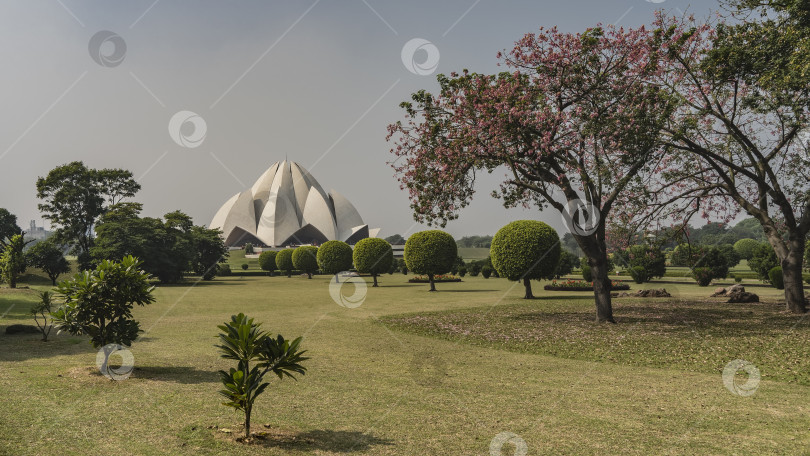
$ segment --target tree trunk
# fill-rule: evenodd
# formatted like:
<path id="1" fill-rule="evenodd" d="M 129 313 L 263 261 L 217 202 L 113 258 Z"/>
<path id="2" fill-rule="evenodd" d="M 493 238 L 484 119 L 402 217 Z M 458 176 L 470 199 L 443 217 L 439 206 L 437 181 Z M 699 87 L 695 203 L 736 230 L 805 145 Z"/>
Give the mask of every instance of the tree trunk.
<path id="1" fill-rule="evenodd" d="M 250 437 L 251 416 L 252 410 L 252 406 L 248 405 L 245 410 L 245 437 L 246 439 Z"/>
<path id="2" fill-rule="evenodd" d="M 781 260 L 781 264 L 784 281 L 784 290 L 786 302 L 786 306 L 789 311 L 799 314 L 807 312 L 807 304 L 804 294 L 802 271 L 804 248 L 804 239 L 788 242 L 790 249 L 787 256 Z"/>
<path id="3" fill-rule="evenodd" d="M 573 235 L 583 252 L 587 256 L 593 279 L 593 285 L 596 309 L 596 321 L 615 323 L 613 316 L 612 304 L 611 299 L 610 281 L 608 277 L 608 260 L 605 240 L 604 227 L 602 226 L 595 232 L 585 236 Z"/>
<path id="4" fill-rule="evenodd" d="M 311 279 L 312 277 L 312 273 L 308 272 L 307 271 L 308 279 Z"/>
<path id="5" fill-rule="evenodd" d="M 372 274 L 373 278 L 373 287 L 378 287 L 377 276 L 376 272 L 375 274 Z"/>
<path id="6" fill-rule="evenodd" d="M 610 280 L 608 277 L 608 266 L 606 254 L 603 253 L 594 258 L 589 256 L 589 263 L 593 277 L 593 284 L 595 301 L 597 313 L 596 322 L 606 322 L 615 323 L 613 316 L 612 305 L 610 291 Z"/>
<path id="7" fill-rule="evenodd" d="M 287 270 L 287 277 L 290 278 L 291 278 L 291 272 L 292 274 L 291 270 Z"/>
<path id="8" fill-rule="evenodd" d="M 523 282 L 525 289 L 525 294 L 524 299 L 533 299 L 534 297 L 532 291 L 530 278 L 525 278 L 524 277 Z"/>
<path id="9" fill-rule="evenodd" d="M 13 289 L 16 288 L 16 277 L 13 273 L 9 278 L 9 287 Z"/>
<path id="10" fill-rule="evenodd" d="M 435 285 L 434 278 L 433 274 L 428 274 L 429 281 L 430 285 L 430 290 L 428 290 L 432 292 L 436 291 Z"/>

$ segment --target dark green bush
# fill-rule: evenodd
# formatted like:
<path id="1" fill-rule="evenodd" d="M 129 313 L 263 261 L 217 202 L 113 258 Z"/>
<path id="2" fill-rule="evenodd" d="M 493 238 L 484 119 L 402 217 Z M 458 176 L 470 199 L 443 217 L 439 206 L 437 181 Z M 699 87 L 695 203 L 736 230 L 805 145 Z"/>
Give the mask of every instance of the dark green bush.
<path id="1" fill-rule="evenodd" d="M 778 289 L 784 289 L 784 280 L 782 271 L 781 267 L 778 266 L 771 269 L 768 274 L 770 282 L 772 286 Z"/>
<path id="2" fill-rule="evenodd" d="M 249 265 L 248 263 L 244 263 L 240 265 L 242 270 L 246 270 L 249 269 Z"/>
<path id="3" fill-rule="evenodd" d="M 318 268 L 317 256 L 318 248 L 314 246 L 301 246 L 294 249 L 291 257 L 293 265 L 296 269 L 302 271 L 307 274 L 309 280 L 311 278 L 313 273 L 317 272 Z"/>
<path id="4" fill-rule="evenodd" d="M 393 252 L 391 245 L 386 240 L 379 238 L 366 238 L 361 240 L 354 246 L 353 257 L 355 267 L 358 272 L 371 274 L 373 278 L 373 287 L 378 286 L 377 279 L 378 275 L 389 271 L 394 263 Z"/>
<path id="5" fill-rule="evenodd" d="M 734 279 L 736 283 L 741 283 L 742 281 L 742 277 L 740 276 L 735 276 Z"/>
<path id="6" fill-rule="evenodd" d="M 229 264 L 228 264 L 221 263 L 216 266 L 218 276 L 231 276 L 232 272 Z"/>
<path id="7" fill-rule="evenodd" d="M 491 267 L 486 266 L 481 269 L 481 275 L 484 277 L 482 278 L 488 279 L 491 275 L 493 271 Z"/>
<path id="8" fill-rule="evenodd" d="M 292 259 L 293 249 L 287 248 L 277 252 L 275 260 L 277 269 L 280 271 L 284 271 L 287 275 L 287 277 L 290 277 L 292 273 L 293 265 Z"/>
<path id="9" fill-rule="evenodd" d="M 591 282 L 593 281 L 593 277 L 592 272 L 590 266 L 585 265 L 581 267 L 583 279 L 587 282 Z"/>
<path id="10" fill-rule="evenodd" d="M 244 250 L 246 255 L 251 255 L 255 253 L 255 251 L 254 247 L 252 243 L 246 243 L 244 246 Z"/>
<path id="11" fill-rule="evenodd" d="M 272 274 L 277 268 L 275 260 L 278 252 L 274 251 L 265 251 L 260 254 L 258 261 L 261 269 L 267 271 Z"/>
<path id="12" fill-rule="evenodd" d="M 634 266 L 629 269 L 629 273 L 634 282 L 638 284 L 642 284 L 648 280 L 648 275 L 647 271 L 644 267 L 640 266 Z"/>
<path id="13" fill-rule="evenodd" d="M 697 267 L 692 270 L 692 276 L 697 282 L 699 286 L 704 287 L 708 286 L 714 278 L 711 268 L 707 267 Z"/>
<path id="14" fill-rule="evenodd" d="M 353 253 L 352 249 L 347 243 L 337 240 L 330 240 L 321 245 L 317 251 L 317 263 L 323 273 L 333 275 L 348 270 L 352 268 L 352 257 Z"/>
<path id="15" fill-rule="evenodd" d="M 460 277 L 464 277 L 467 273 L 467 268 L 466 266 L 462 266 L 458 268 L 458 274 Z"/>
<path id="16" fill-rule="evenodd" d="M 737 241 L 733 246 L 734 249 L 740 257 L 740 258 L 748 260 L 752 258 L 754 251 L 760 244 L 759 242 L 753 239 L 748 238 L 744 238 Z"/>
<path id="17" fill-rule="evenodd" d="M 626 249 L 615 253 L 616 261 L 630 270 L 635 267 L 642 267 L 645 271 L 645 277 L 644 282 L 657 277 L 659 278 L 664 276 L 666 271 L 666 257 L 659 247 L 647 245 L 633 245 Z"/>
<path id="18" fill-rule="evenodd" d="M 559 278 L 566 275 L 571 274 L 576 267 L 578 267 L 580 263 L 580 259 L 575 255 L 566 249 L 561 249 L 560 258 L 557 268 L 554 274 L 555 278 Z"/>
<path id="19" fill-rule="evenodd" d="M 749 267 L 752 271 L 756 272 L 760 280 L 768 282 L 770 281 L 769 272 L 775 267 L 779 266 L 779 262 L 773 247 L 768 243 L 761 243 L 758 247 L 753 250 L 752 256 L 748 263 Z"/>
<path id="20" fill-rule="evenodd" d="M 490 253 L 492 268 L 498 275 L 514 281 L 524 278 L 539 280 L 553 278 L 559 264 L 561 252 L 559 236 L 553 228 L 542 222 L 531 220 L 522 220 L 509 223 L 500 229 L 492 239 Z"/>
<path id="21" fill-rule="evenodd" d="M 433 275 L 445 274 L 451 270 L 456 260 L 458 255 L 456 242 L 450 234 L 439 230 L 427 230 L 412 234 L 406 242 L 404 253 L 406 263 L 409 270 L 417 274 L 426 274 L 430 280 L 430 290 L 435 291 L 433 280 Z"/>

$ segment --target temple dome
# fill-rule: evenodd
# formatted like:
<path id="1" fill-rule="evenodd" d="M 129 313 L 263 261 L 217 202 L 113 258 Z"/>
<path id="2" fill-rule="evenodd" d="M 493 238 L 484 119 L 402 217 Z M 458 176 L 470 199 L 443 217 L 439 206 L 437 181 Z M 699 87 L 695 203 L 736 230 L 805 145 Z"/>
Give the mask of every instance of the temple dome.
<path id="1" fill-rule="evenodd" d="M 235 195 L 225 202 L 213 218 L 209 228 L 221 228 L 227 246 L 237 246 L 250 242 L 273 246 L 282 246 L 306 244 L 318 244 L 331 240 L 341 240 L 352 244 L 366 237 L 376 237 L 380 228 L 369 229 L 356 209 L 347 198 L 332 189 L 328 194 L 307 170 L 295 162 L 284 161 L 275 163 L 262 174 L 251 188 Z"/>

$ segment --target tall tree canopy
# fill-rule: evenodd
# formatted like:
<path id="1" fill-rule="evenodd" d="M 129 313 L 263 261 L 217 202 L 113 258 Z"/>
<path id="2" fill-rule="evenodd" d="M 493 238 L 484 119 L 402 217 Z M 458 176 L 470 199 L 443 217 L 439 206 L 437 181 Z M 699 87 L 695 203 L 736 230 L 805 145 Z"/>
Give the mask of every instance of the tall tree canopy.
<path id="1" fill-rule="evenodd" d="M 404 189 L 408 188 L 416 220 L 442 225 L 458 217 L 458 213 L 473 197 L 476 171 L 503 168 L 508 174 L 494 196 L 502 198 L 506 207 L 522 206 L 552 207 L 567 217 L 573 235 L 594 272 L 594 288 L 598 321 L 614 321 L 609 287 L 605 223 L 614 207 L 630 196 L 626 191 L 629 183 L 639 178 L 654 157 L 659 130 L 670 111 L 668 96 L 645 82 L 658 70 L 654 62 L 651 35 L 644 27 L 631 30 L 597 27 L 578 34 L 541 29 L 539 33 L 525 35 L 509 53 L 498 56 L 510 71 L 494 75 L 468 73 L 437 76 L 441 91 L 436 96 L 423 90 L 412 95 L 412 102 L 403 103 L 407 120 L 389 125 L 389 139 L 395 139 L 393 166 Z"/>
<path id="2" fill-rule="evenodd" d="M 4 208 L 0 208 L 0 243 L 7 242 L 12 236 L 23 233 L 21 229 L 17 224 L 17 217 Z"/>
<path id="3" fill-rule="evenodd" d="M 759 221 L 782 266 L 787 306 L 792 312 L 806 312 L 801 272 L 805 241 L 810 225 L 810 142 L 810 35 L 806 21 L 809 2 L 783 1 L 742 1 L 729 2 L 742 12 L 751 7 L 769 14 L 760 18 L 748 16 L 745 22 L 722 23 L 716 28 L 687 19 L 658 17 L 656 35 L 662 47 L 660 65 L 667 70 L 656 74 L 651 83 L 670 93 L 679 104 L 663 130 L 662 144 L 671 151 L 662 165 L 661 191 L 652 191 L 650 200 L 639 198 L 640 204 L 647 204 L 653 218 L 661 219 L 674 215 L 685 220 L 693 214 L 731 219 L 741 209 Z"/>
<path id="4" fill-rule="evenodd" d="M 89 168 L 78 160 L 55 168 L 49 172 L 47 176 L 38 178 L 36 183 L 37 197 L 44 201 L 38 206 L 44 218 L 48 219 L 55 228 L 55 239 L 57 243 L 72 246 L 79 259 L 80 267 L 85 270 L 89 265 L 89 251 L 93 244 L 94 235 L 93 228 L 99 217 L 111 206 L 128 197 L 132 197 L 140 189 L 140 185 L 133 178 L 131 172 L 119 169 L 106 169 L 98 170 Z"/>

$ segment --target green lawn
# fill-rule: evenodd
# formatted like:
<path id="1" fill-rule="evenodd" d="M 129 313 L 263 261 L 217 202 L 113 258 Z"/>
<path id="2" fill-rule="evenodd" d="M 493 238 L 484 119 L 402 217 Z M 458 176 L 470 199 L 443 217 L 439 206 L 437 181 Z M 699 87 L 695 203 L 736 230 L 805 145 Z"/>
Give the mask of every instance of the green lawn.
<path id="1" fill-rule="evenodd" d="M 130 379 L 113 383 L 95 372 L 95 352 L 84 338 L 61 334 L 45 344 L 34 335 L 10 336 L 3 333 L 6 325 L 31 321 L 26 312 L 35 298 L 32 290 L 0 290 L 0 398 L 0 454 L 307 454 L 488 455 L 491 439 L 505 431 L 524 438 L 531 454 L 799 454 L 810 451 L 810 389 L 807 385 L 808 325 L 780 312 L 777 289 L 756 288 L 766 303 L 755 305 L 696 304 L 712 291 L 692 285 L 666 284 L 676 298 L 657 304 L 619 297 L 615 302 L 618 326 L 592 324 L 592 300 L 587 293 L 543 292 L 539 283 L 534 293 L 542 298 L 525 303 L 522 288 L 503 279 L 466 278 L 462 284 L 438 284 L 439 293 L 429 293 L 425 284 L 407 284 L 405 275 L 382 276 L 379 289 L 370 288 L 362 306 L 351 310 L 334 304 L 329 294 L 330 278 L 235 276 L 197 284 L 158 287 L 156 304 L 134 310 L 146 333 L 132 345 L 136 368 Z M 309 374 L 297 381 L 275 381 L 256 405 L 253 422 L 270 436 L 247 449 L 220 429 L 239 430 L 240 416 L 221 404 L 216 371 L 230 366 L 214 349 L 216 326 L 241 310 L 263 322 L 266 329 L 292 337 L 302 335 L 310 355 Z M 762 369 L 762 381 L 754 396 L 735 396 L 725 389 L 720 373 L 726 361 L 749 358 Z M 427 320 L 439 315 L 460 315 L 472 322 L 448 320 L 441 324 L 467 326 L 427 330 L 402 323 L 417 313 Z M 530 335 L 541 342 L 518 347 L 511 342 L 485 340 L 508 330 Z"/>

